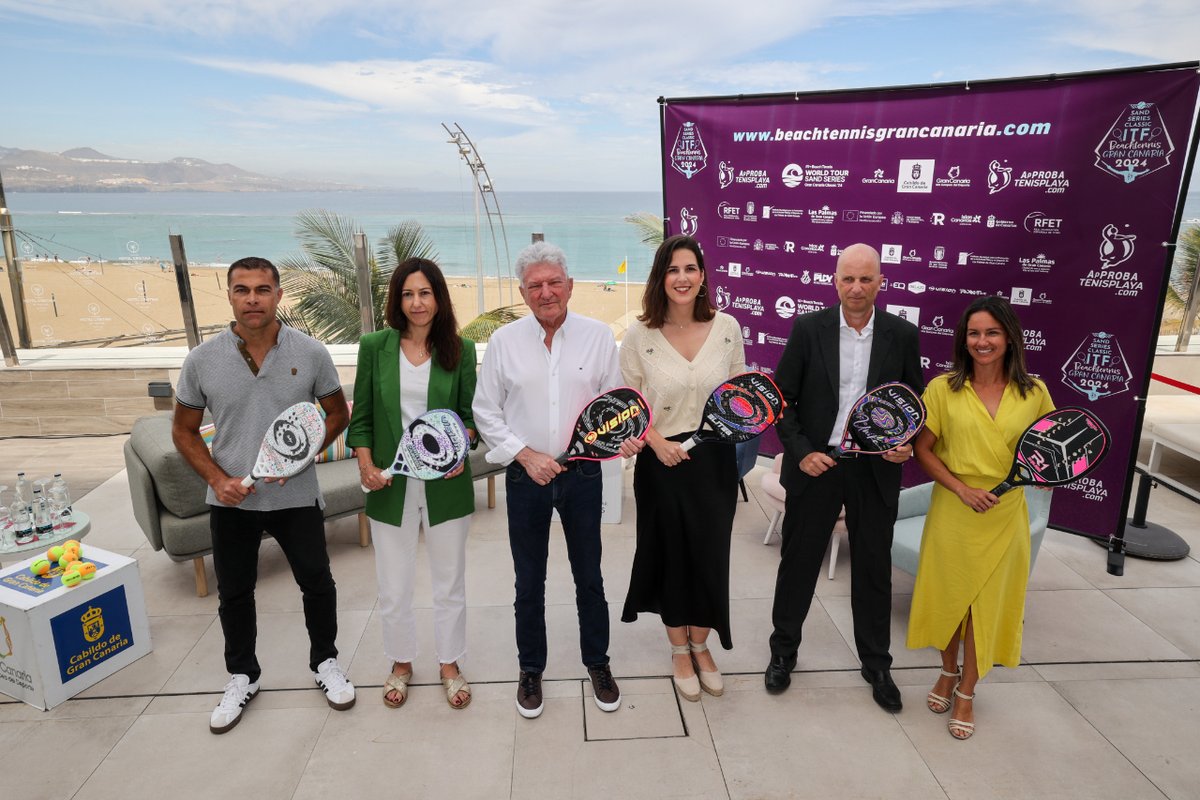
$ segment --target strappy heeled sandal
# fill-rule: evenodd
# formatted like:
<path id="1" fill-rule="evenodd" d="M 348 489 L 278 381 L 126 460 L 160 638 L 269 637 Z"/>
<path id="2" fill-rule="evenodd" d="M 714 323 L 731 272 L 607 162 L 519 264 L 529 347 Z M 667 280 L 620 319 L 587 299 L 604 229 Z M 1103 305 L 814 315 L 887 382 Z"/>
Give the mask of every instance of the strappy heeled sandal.
<path id="1" fill-rule="evenodd" d="M 451 708 L 458 710 L 464 709 L 471 703 L 471 690 L 469 685 L 461 672 L 453 678 L 445 677 L 442 678 L 442 683 L 446 691 L 447 701 Z M 464 692 L 467 698 L 459 705 L 455 705 L 454 698 L 460 692 Z"/>
<path id="2" fill-rule="evenodd" d="M 965 740 L 970 738 L 973 734 L 975 726 L 973 722 L 967 722 L 951 718 L 948 724 L 948 730 L 953 737 L 959 740 Z M 962 694 L 956 686 L 953 693 L 957 698 L 967 701 L 973 701 L 975 694 L 969 696 Z"/>
<path id="3" fill-rule="evenodd" d="M 946 713 L 951 708 L 952 702 L 950 698 L 944 697 L 937 694 L 931 690 L 927 696 L 927 706 L 929 710 L 936 714 Z M 939 674 L 943 677 L 957 678 L 962 674 L 958 671 L 952 673 L 948 672 L 942 669 Z"/>
<path id="4" fill-rule="evenodd" d="M 723 678 L 719 671 L 706 672 L 701 670 L 699 664 L 694 658 L 694 654 L 707 651 L 709 648 L 705 642 L 696 642 L 689 640 L 689 647 L 693 656 L 693 661 L 701 688 L 710 695 L 717 697 L 723 695 Z"/>
<path id="5" fill-rule="evenodd" d="M 701 684 L 697 675 L 684 678 L 680 678 L 673 673 L 672 680 L 679 694 L 686 700 L 690 702 L 697 702 L 700 697 Z M 691 650 L 688 644 L 681 645 L 671 645 L 672 656 L 679 655 L 690 655 Z"/>
<path id="6" fill-rule="evenodd" d="M 386 706 L 393 709 L 401 707 L 407 699 L 408 693 L 408 685 L 412 678 L 412 671 L 401 675 L 398 675 L 393 672 L 389 674 L 383 686 L 383 701 Z M 393 691 L 398 692 L 400 700 L 391 700 L 388 696 Z"/>

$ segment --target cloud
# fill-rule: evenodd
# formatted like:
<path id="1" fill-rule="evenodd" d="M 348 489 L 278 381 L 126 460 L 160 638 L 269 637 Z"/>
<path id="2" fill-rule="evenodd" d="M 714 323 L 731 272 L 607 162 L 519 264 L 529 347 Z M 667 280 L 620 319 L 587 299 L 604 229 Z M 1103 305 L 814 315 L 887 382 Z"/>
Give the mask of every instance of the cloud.
<path id="1" fill-rule="evenodd" d="M 1068 5 L 1074 9 L 1072 24 L 1061 29 L 1054 38 L 1064 43 L 1093 50 L 1125 53 L 1157 63 L 1195 59 L 1200 52 L 1197 42 L 1197 31 L 1200 24 L 1200 13 L 1194 0 L 1076 0 Z"/>

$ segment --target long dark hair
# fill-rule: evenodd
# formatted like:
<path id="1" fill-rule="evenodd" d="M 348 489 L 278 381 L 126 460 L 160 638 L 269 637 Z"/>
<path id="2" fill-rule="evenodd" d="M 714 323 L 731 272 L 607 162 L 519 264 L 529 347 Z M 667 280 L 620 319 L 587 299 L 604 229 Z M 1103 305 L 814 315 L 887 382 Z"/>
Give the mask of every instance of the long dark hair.
<path id="1" fill-rule="evenodd" d="M 404 334 L 408 328 L 408 320 L 401 310 L 401 294 L 405 282 L 410 275 L 419 271 L 430 282 L 437 308 L 428 338 L 438 365 L 448 372 L 457 369 L 462 353 L 462 342 L 457 332 L 458 328 L 447 284 L 439 267 L 431 260 L 420 258 L 408 258 L 396 267 L 390 280 L 385 309 L 385 318 L 389 326 Z"/>
<path id="2" fill-rule="evenodd" d="M 950 388 L 954 391 L 961 390 L 967 380 L 973 378 L 974 363 L 966 343 L 968 322 L 971 316 L 981 311 L 989 313 L 1000 325 L 1008 341 L 1004 358 L 1004 370 L 1008 382 L 1015 384 L 1022 398 L 1037 385 L 1029 374 L 1026 365 L 1022 326 L 1010 303 L 1001 296 L 984 296 L 976 299 L 964 311 L 955 329 L 953 349 L 953 366 L 948 374 Z"/>
<path id="3" fill-rule="evenodd" d="M 707 274 L 704 264 L 704 257 L 698 241 L 692 237 L 683 235 L 676 235 L 666 239 L 657 249 L 643 295 L 643 312 L 637 319 L 651 328 L 662 328 L 665 322 L 668 305 L 665 289 L 665 277 L 675 251 L 682 249 L 690 250 L 695 256 L 697 264 L 702 272 L 702 284 L 693 306 L 693 316 L 696 321 L 707 322 L 715 316 L 715 309 L 709 296 Z"/>

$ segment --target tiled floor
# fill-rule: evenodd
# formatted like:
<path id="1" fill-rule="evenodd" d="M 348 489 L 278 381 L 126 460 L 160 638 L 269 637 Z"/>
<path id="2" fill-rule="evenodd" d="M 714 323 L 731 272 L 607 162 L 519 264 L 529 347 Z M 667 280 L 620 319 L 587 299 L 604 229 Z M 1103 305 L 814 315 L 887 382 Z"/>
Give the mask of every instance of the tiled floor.
<path id="1" fill-rule="evenodd" d="M 979 687 L 976 737 L 956 742 L 922 701 L 936 674 L 934 652 L 903 649 L 912 577 L 895 573 L 892 641 L 906 710 L 894 717 L 877 709 L 860 677 L 851 640 L 847 548 L 842 548 L 836 581 L 821 580 L 793 685 L 783 696 L 768 696 L 761 686 L 778 547 L 760 544 L 769 516 L 755 499 L 739 505 L 732 548 L 733 650 L 714 654 L 727 677 L 727 694 L 690 704 L 675 697 L 666 642 L 653 616 L 625 625 L 617 621 L 633 553 L 630 475 L 626 473 L 626 523 L 604 527 L 606 577 L 613 627 L 610 655 L 623 690 L 623 708 L 613 715 L 596 710 L 578 657 L 573 591 L 561 538 L 552 545 L 547 612 L 551 643 L 544 715 L 525 721 L 514 710 L 516 666 L 512 627 L 512 575 L 501 492 L 497 510 L 486 511 L 482 485 L 468 549 L 469 657 L 462 666 L 475 691 L 470 709 L 455 712 L 446 705 L 432 657 L 428 578 L 422 574 L 417 587 L 422 652 L 410 700 L 401 710 L 388 710 L 378 699 L 386 669 L 375 606 L 372 551 L 359 548 L 353 519 L 330 525 L 329 546 L 339 590 L 341 657 L 359 688 L 359 705 L 347 712 L 331 712 L 309 677 L 299 597 L 277 546 L 264 541 L 258 597 L 263 690 L 237 729 L 220 738 L 207 732 L 207 719 L 225 680 L 215 596 L 195 598 L 190 564 L 177 564 L 150 549 L 130 513 L 118 439 L 0 444 L 0 464 L 49 472 L 61 459 L 95 525 L 87 543 L 137 557 L 151 621 L 154 652 L 49 713 L 0 701 L 0 783 L 5 798 L 315 798 L 372 796 L 410 798 L 858 798 L 1200 798 L 1200 535 L 1195 504 L 1162 488 L 1154 492 L 1150 518 L 1182 533 L 1194 549 L 1188 560 L 1166 563 L 1128 560 L 1124 578 L 1105 573 L 1105 550 L 1082 538 L 1049 532 L 1030 585 L 1022 668 L 994 671 Z"/>

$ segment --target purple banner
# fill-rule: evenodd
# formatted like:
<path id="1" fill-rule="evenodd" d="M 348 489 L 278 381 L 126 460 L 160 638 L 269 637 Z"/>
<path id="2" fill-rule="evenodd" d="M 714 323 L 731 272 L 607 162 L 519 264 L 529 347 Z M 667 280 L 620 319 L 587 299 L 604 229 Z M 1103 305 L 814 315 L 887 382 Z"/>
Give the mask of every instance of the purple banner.
<path id="1" fill-rule="evenodd" d="M 774 371 L 795 316 L 837 303 L 833 274 L 838 250 L 861 240 L 880 250 L 885 283 L 876 304 L 918 325 L 927 379 L 949 369 L 954 325 L 973 296 L 998 294 L 1010 299 L 1022 319 L 1030 368 L 1046 382 L 1057 405 L 1083 405 L 1102 419 L 1113 434 L 1114 448 L 1096 473 L 1055 494 L 1051 524 L 1104 538 L 1117 532 L 1136 435 L 1137 395 L 1148 382 L 1157 311 L 1170 253 L 1168 249 L 1195 117 L 1200 78 L 1192 67 L 936 87 L 747 99 L 670 100 L 663 110 L 664 201 L 669 232 L 695 235 L 703 246 L 716 305 L 742 322 L 749 369 Z"/>

